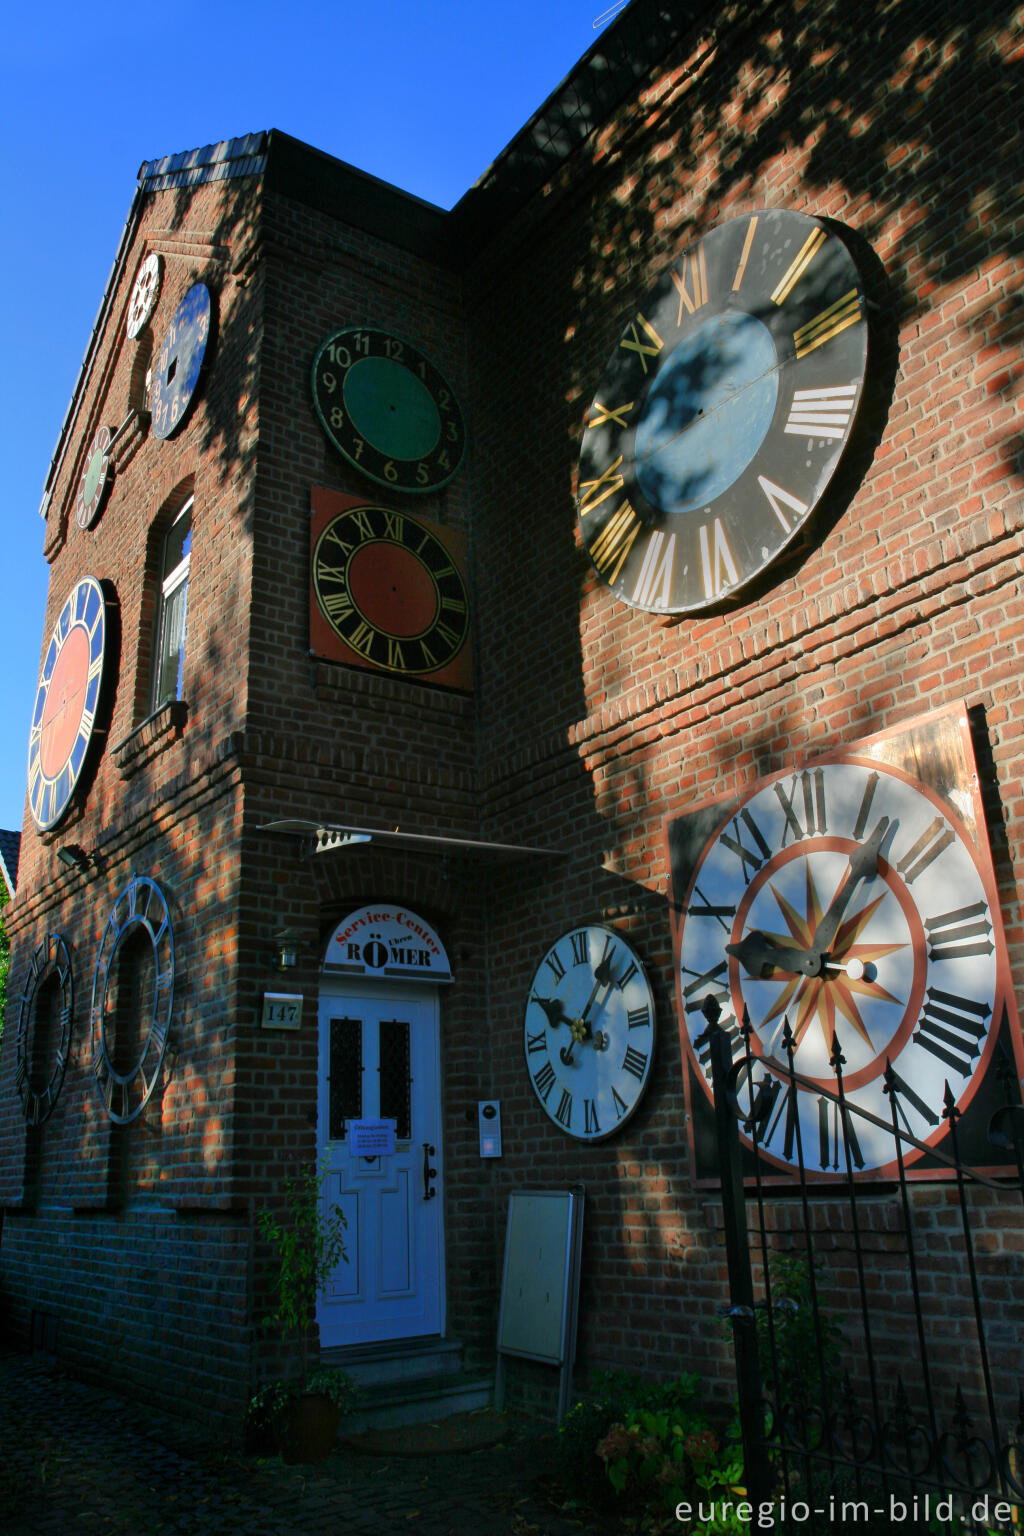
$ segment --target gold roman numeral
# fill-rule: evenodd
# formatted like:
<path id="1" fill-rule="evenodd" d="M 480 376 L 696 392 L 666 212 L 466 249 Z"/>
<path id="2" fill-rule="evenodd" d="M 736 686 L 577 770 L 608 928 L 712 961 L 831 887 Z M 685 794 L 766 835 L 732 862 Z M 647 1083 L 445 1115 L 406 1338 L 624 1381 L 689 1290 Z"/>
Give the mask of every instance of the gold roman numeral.
<path id="1" fill-rule="evenodd" d="M 351 633 L 344 636 L 347 643 L 368 659 L 373 659 L 371 654 L 373 642 L 377 635 L 377 631 L 362 619 L 356 629 Z"/>
<path id="2" fill-rule="evenodd" d="M 355 611 L 347 591 L 325 594 L 319 592 L 320 602 L 328 617 L 335 622 L 339 623 Z"/>
<path id="3" fill-rule="evenodd" d="M 582 482 L 579 503 L 579 515 L 581 519 L 595 510 L 607 496 L 615 494 L 623 488 L 624 480 L 622 475 L 616 473 L 624 460 L 621 454 L 596 480 Z"/>
<path id="4" fill-rule="evenodd" d="M 815 227 L 771 294 L 772 301 L 779 307 L 785 302 L 796 283 L 803 275 L 817 254 L 827 237 L 825 231 Z"/>
<path id="5" fill-rule="evenodd" d="M 740 289 L 749 257 L 758 221 L 758 215 L 753 215 L 749 223 L 740 259 L 732 286 L 732 291 L 736 292 Z"/>
<path id="6" fill-rule="evenodd" d="M 656 356 L 663 347 L 664 343 L 654 328 L 643 315 L 638 313 L 636 322 L 631 322 L 630 329 L 632 339 L 623 338 L 620 342 L 620 348 L 635 351 L 640 359 L 643 371 L 646 375 L 647 369 L 647 358 Z M 646 346 L 640 339 L 637 332 L 637 321 L 647 336 L 650 344 Z"/>
<path id="7" fill-rule="evenodd" d="M 343 538 L 335 525 L 330 525 L 326 531 L 324 538 L 325 542 L 329 541 L 337 546 L 346 558 L 351 554 L 354 547 L 353 543 Z"/>
<path id="8" fill-rule="evenodd" d="M 797 360 L 801 358 L 830 340 L 861 318 L 861 301 L 856 289 L 851 289 L 848 293 L 793 333 Z"/>
<path id="9" fill-rule="evenodd" d="M 614 584 L 634 542 L 640 531 L 641 525 L 629 502 L 625 501 L 602 530 L 590 550 L 591 559 L 597 569 L 609 585 Z"/>
<path id="10" fill-rule="evenodd" d="M 591 414 L 586 424 L 587 431 L 613 421 L 618 426 L 626 430 L 627 424 L 625 417 L 634 407 L 635 402 L 630 402 L 617 407 L 606 407 L 600 401 L 595 400 L 591 408 Z"/>
<path id="11" fill-rule="evenodd" d="M 677 328 L 682 322 L 684 306 L 688 313 L 692 315 L 708 301 L 708 287 L 706 265 L 703 246 L 699 246 L 696 252 L 682 258 L 680 271 L 673 270 L 671 274 L 673 282 L 679 295 L 679 305 L 677 317 Z M 690 290 L 686 287 L 689 278 Z"/>

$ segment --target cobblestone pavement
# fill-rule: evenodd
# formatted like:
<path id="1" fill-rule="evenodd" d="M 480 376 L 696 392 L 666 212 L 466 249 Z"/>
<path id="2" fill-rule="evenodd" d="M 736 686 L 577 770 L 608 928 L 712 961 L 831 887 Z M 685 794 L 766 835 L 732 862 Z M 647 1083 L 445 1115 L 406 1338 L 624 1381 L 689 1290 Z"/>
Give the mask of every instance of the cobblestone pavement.
<path id="1" fill-rule="evenodd" d="M 220 1447 L 206 1430 L 67 1377 L 33 1357 L 0 1354 L 0 1536 L 221 1536 L 376 1536 L 380 1533 L 406 1533 L 410 1536 L 590 1536 L 587 1526 L 547 1503 L 538 1483 L 554 1466 L 555 1448 L 551 1432 L 527 1423 L 515 1425 L 503 1443 L 474 1451 L 425 1457 L 370 1456 L 345 1448 L 318 1467 L 290 1467 L 275 1459 L 246 1458 L 235 1444 Z"/>

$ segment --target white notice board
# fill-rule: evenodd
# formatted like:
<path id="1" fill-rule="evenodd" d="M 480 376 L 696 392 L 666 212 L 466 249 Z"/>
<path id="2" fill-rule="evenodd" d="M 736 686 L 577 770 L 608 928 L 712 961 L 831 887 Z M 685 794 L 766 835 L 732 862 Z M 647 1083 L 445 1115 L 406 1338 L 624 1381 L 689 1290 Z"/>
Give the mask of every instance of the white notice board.
<path id="1" fill-rule="evenodd" d="M 499 1369 L 504 1353 L 562 1366 L 559 1419 L 566 1412 L 576 1335 L 583 1208 L 583 1188 L 572 1191 L 521 1191 L 510 1194 L 498 1332 Z"/>

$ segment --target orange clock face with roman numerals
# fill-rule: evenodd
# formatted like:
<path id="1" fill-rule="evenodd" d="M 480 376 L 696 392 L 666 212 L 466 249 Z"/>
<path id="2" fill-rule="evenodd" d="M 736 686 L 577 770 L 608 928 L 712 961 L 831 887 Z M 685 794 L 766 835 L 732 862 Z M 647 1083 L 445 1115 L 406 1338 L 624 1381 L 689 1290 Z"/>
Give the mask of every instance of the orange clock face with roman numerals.
<path id="1" fill-rule="evenodd" d="M 84 766 L 94 729 L 103 674 L 105 635 L 105 601 L 99 584 L 94 577 L 85 577 L 75 585 L 63 606 L 51 636 L 39 680 L 30 733 L 28 764 L 28 799 L 33 819 L 39 831 L 47 831 L 58 823 L 67 810 Z"/>
<path id="2" fill-rule="evenodd" d="M 849 439 L 859 403 L 868 359 L 865 300 L 853 258 L 832 227 L 802 214 L 769 209 L 721 224 L 685 251 L 637 308 L 616 345 L 584 423 L 578 478 L 578 515 L 583 543 L 600 577 L 621 600 L 638 609 L 668 613 L 694 612 L 729 601 L 796 538 L 825 492 Z"/>
<path id="3" fill-rule="evenodd" d="M 999 1032 L 1019 1054 L 1019 1026 L 1007 1018 L 1008 978 L 999 909 L 976 788 L 967 714 L 946 711 L 910 727 L 761 781 L 735 801 L 699 809 L 669 825 L 669 845 L 679 911 L 678 982 L 682 1029 L 696 1091 L 710 1095 L 711 1077 L 702 1006 L 709 995 L 718 1003 L 737 1063 L 746 1053 L 739 1025 L 747 1017 L 756 1078 L 768 1081 L 787 1064 L 784 1030 L 791 1031 L 798 1085 L 778 1077 L 773 1110 L 759 1132 L 761 1154 L 781 1170 L 796 1166 L 800 1143 L 807 1169 L 833 1176 L 845 1173 L 847 1153 L 854 1173 L 892 1174 L 895 1156 L 885 1073 L 891 1065 L 903 1127 L 922 1145 L 905 1149 L 908 1164 L 918 1162 L 949 1133 L 943 1114 L 946 1083 L 963 1112 L 985 1079 Z M 838 1037 L 846 1101 L 878 1119 L 850 1115 L 844 1127 L 825 1092 L 837 1088 L 832 1049 Z"/>
<path id="4" fill-rule="evenodd" d="M 391 509 L 371 505 L 320 487 L 314 488 L 311 533 L 311 647 L 316 655 L 404 677 L 466 689 L 471 685 L 470 616 L 463 541 L 454 530 Z"/>

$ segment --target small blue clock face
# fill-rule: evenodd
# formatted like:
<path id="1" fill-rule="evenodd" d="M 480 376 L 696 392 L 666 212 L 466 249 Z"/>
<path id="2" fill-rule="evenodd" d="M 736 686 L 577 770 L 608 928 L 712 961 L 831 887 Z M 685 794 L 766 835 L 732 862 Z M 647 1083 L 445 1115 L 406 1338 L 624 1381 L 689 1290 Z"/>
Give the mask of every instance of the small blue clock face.
<path id="1" fill-rule="evenodd" d="M 162 340 L 152 371 L 150 402 L 154 437 L 168 439 L 181 426 L 198 387 L 211 329 L 211 296 L 205 284 L 195 283 L 181 301 Z"/>
<path id="2" fill-rule="evenodd" d="M 598 574 L 630 606 L 657 612 L 686 613 L 726 603 L 795 539 L 824 494 L 852 432 L 868 361 L 864 294 L 853 259 L 838 235 L 822 222 L 801 214 L 769 209 L 718 226 L 679 258 L 642 302 L 621 336 L 587 415 L 579 464 L 578 510 L 582 539 Z"/>

